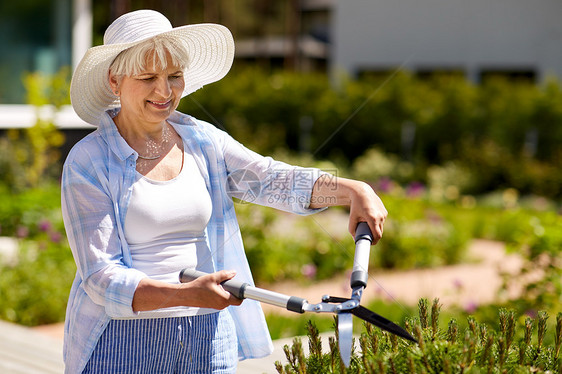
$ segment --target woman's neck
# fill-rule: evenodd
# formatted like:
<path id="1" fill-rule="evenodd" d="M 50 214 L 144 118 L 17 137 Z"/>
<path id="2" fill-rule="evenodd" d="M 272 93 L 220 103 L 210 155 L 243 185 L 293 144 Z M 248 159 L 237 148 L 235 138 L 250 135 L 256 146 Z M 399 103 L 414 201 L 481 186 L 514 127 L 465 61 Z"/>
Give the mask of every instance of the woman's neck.
<path id="1" fill-rule="evenodd" d="M 168 152 L 173 139 L 173 135 L 168 123 L 165 121 L 159 123 L 137 122 L 132 121 L 123 116 L 117 115 L 114 120 L 120 134 L 131 147 L 138 153 L 140 158 L 157 158 L 161 155 Z"/>
<path id="2" fill-rule="evenodd" d="M 155 122 L 149 122 L 128 118 L 120 112 L 113 120 L 122 136 L 128 141 L 148 141 L 152 140 L 157 142 L 161 141 L 167 127 L 168 126 L 167 121 Z"/>

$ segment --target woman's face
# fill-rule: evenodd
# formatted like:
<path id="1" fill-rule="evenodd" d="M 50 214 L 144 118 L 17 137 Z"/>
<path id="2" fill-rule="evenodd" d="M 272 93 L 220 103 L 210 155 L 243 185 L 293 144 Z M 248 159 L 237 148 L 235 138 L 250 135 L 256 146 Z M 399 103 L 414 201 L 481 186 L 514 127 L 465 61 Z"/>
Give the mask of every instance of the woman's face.
<path id="1" fill-rule="evenodd" d="M 168 55 L 167 68 L 163 70 L 159 65 L 154 66 L 153 60 L 151 54 L 147 58 L 146 69 L 137 75 L 123 77 L 117 88 L 120 94 L 121 110 L 119 116 L 125 119 L 143 122 L 160 123 L 168 118 L 175 110 L 179 104 L 185 85 L 182 68 L 173 65 L 171 60 Z M 110 76 L 110 82 L 116 85 L 116 81 Z"/>

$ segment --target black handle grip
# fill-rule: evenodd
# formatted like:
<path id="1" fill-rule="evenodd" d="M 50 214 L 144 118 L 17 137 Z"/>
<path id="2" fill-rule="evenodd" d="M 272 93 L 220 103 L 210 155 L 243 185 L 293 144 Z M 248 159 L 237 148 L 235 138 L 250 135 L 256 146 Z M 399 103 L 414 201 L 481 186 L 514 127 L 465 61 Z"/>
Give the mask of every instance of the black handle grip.
<path id="1" fill-rule="evenodd" d="M 236 280 L 231 279 L 221 283 L 223 288 L 234 296 L 240 299 L 244 299 L 245 289 L 249 286 L 248 283 L 241 282 Z M 179 277 L 180 282 L 185 283 L 192 281 L 200 277 L 208 274 L 203 272 L 192 269 L 185 268 L 180 272 Z"/>
<path id="2" fill-rule="evenodd" d="M 367 223 L 368 222 L 359 222 L 359 223 L 356 229 L 355 237 L 355 241 L 356 243 L 360 240 L 364 239 L 368 240 L 372 243 L 373 239 L 371 231 Z"/>

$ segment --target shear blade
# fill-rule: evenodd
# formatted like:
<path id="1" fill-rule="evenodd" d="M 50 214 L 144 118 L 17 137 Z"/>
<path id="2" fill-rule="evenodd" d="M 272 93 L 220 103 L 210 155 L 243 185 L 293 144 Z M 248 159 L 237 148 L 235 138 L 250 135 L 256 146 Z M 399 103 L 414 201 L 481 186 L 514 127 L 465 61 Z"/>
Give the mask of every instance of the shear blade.
<path id="1" fill-rule="evenodd" d="M 418 343 L 416 339 L 409 334 L 406 330 L 387 319 L 381 316 L 362 306 L 358 306 L 358 307 L 351 310 L 350 309 L 350 313 L 380 328 L 381 329 L 413 342 Z M 342 303 L 350 299 L 339 297 L 330 296 L 325 299 L 326 302 L 337 303 Z"/>
<path id="2" fill-rule="evenodd" d="M 349 367 L 350 363 L 352 346 L 352 341 L 353 325 L 352 314 L 348 312 L 338 313 L 338 332 L 339 342 L 340 356 L 345 366 Z"/>
<path id="3" fill-rule="evenodd" d="M 375 313 L 361 306 L 350 311 L 356 316 L 384 330 L 396 335 L 400 337 L 411 341 L 417 343 L 417 340 L 410 335 L 406 330 L 387 319 Z"/>

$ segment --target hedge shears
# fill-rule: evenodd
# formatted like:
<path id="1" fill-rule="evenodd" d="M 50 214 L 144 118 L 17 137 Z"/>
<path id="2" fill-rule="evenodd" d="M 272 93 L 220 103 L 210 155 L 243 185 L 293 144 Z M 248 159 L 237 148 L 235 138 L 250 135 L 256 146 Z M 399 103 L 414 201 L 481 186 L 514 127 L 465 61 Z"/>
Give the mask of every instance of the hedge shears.
<path id="1" fill-rule="evenodd" d="M 372 235 L 366 222 L 361 222 L 357 228 L 355 236 L 355 249 L 353 270 L 351 276 L 350 283 L 352 291 L 350 298 L 346 298 L 323 295 L 321 303 L 313 304 L 302 298 L 283 294 L 260 288 L 232 279 L 222 283 L 223 288 L 239 299 L 250 299 L 276 306 L 298 313 L 310 312 L 319 313 L 330 313 L 338 315 L 338 322 L 337 327 L 338 331 L 340 356 L 346 367 L 350 365 L 353 335 L 353 323 L 352 316 L 355 316 L 395 335 L 413 342 L 418 342 L 406 330 L 387 319 L 360 305 L 362 294 L 367 284 L 370 249 L 372 242 Z M 186 283 L 206 274 L 195 270 L 185 268 L 180 273 L 180 282 Z"/>

